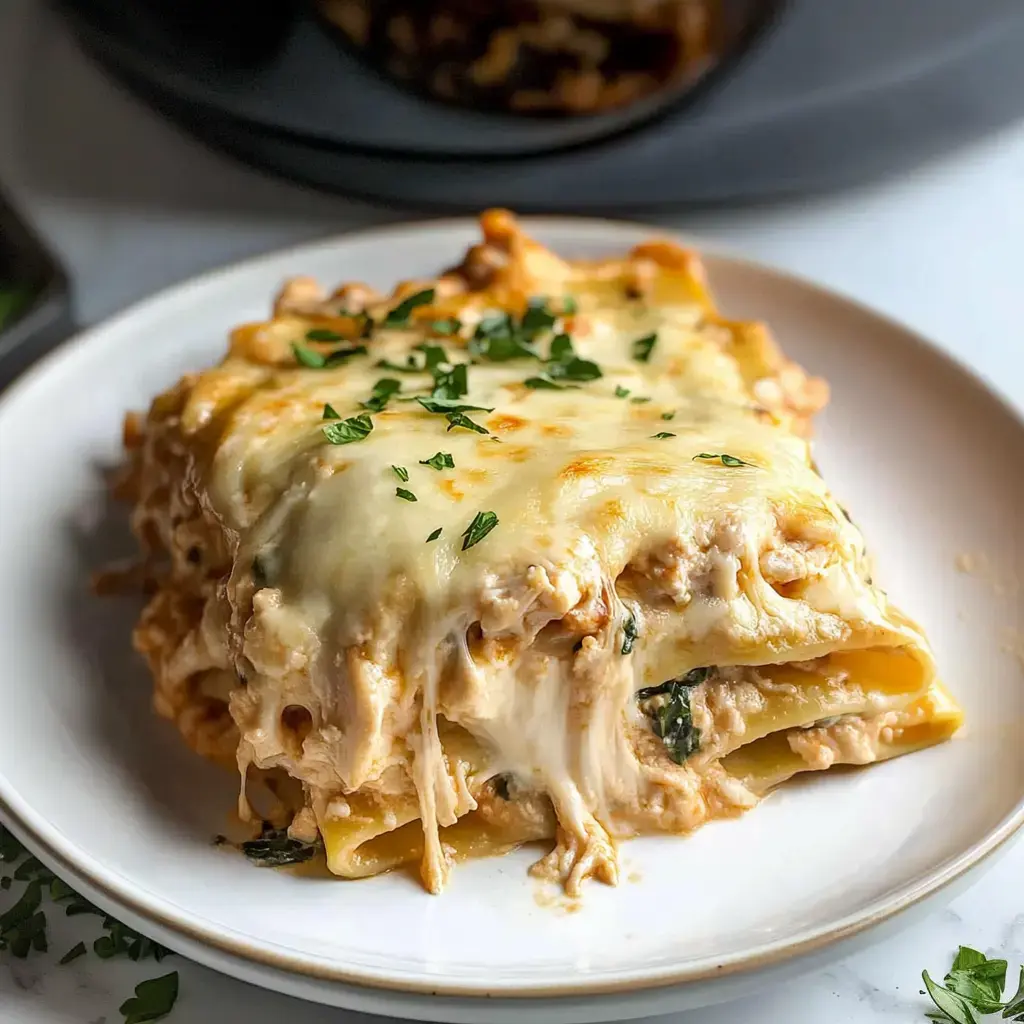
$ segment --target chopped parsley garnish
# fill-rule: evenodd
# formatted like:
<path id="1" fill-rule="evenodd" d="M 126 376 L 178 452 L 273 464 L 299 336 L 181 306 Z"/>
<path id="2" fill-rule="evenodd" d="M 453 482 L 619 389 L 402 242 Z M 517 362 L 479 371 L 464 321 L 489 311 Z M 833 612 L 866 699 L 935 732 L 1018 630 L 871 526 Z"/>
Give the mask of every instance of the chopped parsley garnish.
<path id="1" fill-rule="evenodd" d="M 123 1024 L 149 1024 L 167 1016 L 173 1008 L 179 994 L 179 977 L 177 972 L 172 972 L 164 976 L 144 981 L 136 986 L 134 996 L 128 999 L 120 1006 L 119 1011 L 125 1018 Z"/>
<path id="2" fill-rule="evenodd" d="M 710 668 L 704 667 L 692 670 L 682 677 L 656 686 L 641 689 L 636 696 L 641 709 L 651 720 L 654 733 L 661 739 L 671 759 L 679 765 L 700 748 L 700 730 L 693 725 L 690 703 L 690 690 L 706 681 L 711 672 Z"/>
<path id="3" fill-rule="evenodd" d="M 652 398 L 649 396 L 637 396 L 630 399 L 631 404 L 645 404 L 651 402 Z"/>
<path id="4" fill-rule="evenodd" d="M 462 551 L 467 550 L 481 541 L 497 526 L 499 521 L 497 515 L 491 511 L 477 513 L 467 529 L 462 534 L 463 538 Z"/>
<path id="5" fill-rule="evenodd" d="M 433 372 L 438 365 L 448 363 L 447 355 L 443 347 L 429 343 L 421 343 L 415 347 L 408 356 L 405 365 L 393 363 L 387 360 L 380 360 L 374 365 L 378 368 L 388 369 L 394 372 L 413 373 Z M 422 354 L 422 360 L 416 357 Z"/>
<path id="6" fill-rule="evenodd" d="M 391 467 L 396 476 L 403 482 L 408 482 L 409 478 L 408 470 L 403 467 L 395 465 L 392 465 Z"/>
<path id="7" fill-rule="evenodd" d="M 442 364 L 447 364 L 450 362 L 443 347 L 425 342 L 415 347 L 414 352 L 421 352 L 424 358 L 423 365 L 423 370 L 429 372 L 433 372 L 435 368 Z"/>
<path id="8" fill-rule="evenodd" d="M 343 445 L 363 440 L 373 431 L 373 423 L 369 415 L 364 413 L 341 421 L 331 423 L 321 428 L 324 435 L 329 443 L 333 445 Z"/>
<path id="9" fill-rule="evenodd" d="M 340 414 L 329 403 L 325 403 L 322 416 L 322 420 L 337 420 L 341 418 Z"/>
<path id="10" fill-rule="evenodd" d="M 526 387 L 534 389 L 562 390 L 575 387 L 575 385 L 563 384 L 559 383 L 551 378 L 545 371 L 537 376 L 528 378 L 523 382 Z"/>
<path id="11" fill-rule="evenodd" d="M 412 313 L 416 308 L 431 304 L 435 297 L 435 291 L 432 287 L 416 293 L 408 297 L 388 312 L 383 322 L 383 326 L 391 328 L 408 326 L 408 322 Z"/>
<path id="12" fill-rule="evenodd" d="M 33 856 L 29 855 L 11 833 L 0 825 L 0 861 L 18 865 L 13 876 L 3 876 L 8 884 L 3 888 L 10 889 L 12 881 L 26 883 L 20 899 L 0 916 L 0 950 L 7 950 L 13 957 L 26 958 L 31 951 L 47 952 L 48 946 L 46 914 L 40 907 L 45 894 L 55 904 L 63 906 L 67 916 L 89 914 L 101 917 L 104 933 L 93 944 L 94 951 L 102 960 L 122 955 L 134 961 L 152 958 L 159 960 L 172 955 L 170 951 L 104 913 L 77 893 Z M 87 954 L 88 946 L 81 940 L 59 958 L 58 965 L 65 965 Z"/>
<path id="13" fill-rule="evenodd" d="M 670 411 L 661 414 L 661 419 L 665 421 L 670 421 L 674 419 L 676 414 L 674 411 Z"/>
<path id="14" fill-rule="evenodd" d="M 554 381 L 563 380 L 582 382 L 602 378 L 602 372 L 595 362 L 577 357 L 573 348 L 571 338 L 566 334 L 559 334 L 552 340 L 549 359 L 546 364 L 544 376 Z"/>
<path id="15" fill-rule="evenodd" d="M 562 302 L 562 310 L 564 315 L 573 315 L 578 312 L 578 304 L 574 297 L 568 295 L 563 297 Z"/>
<path id="16" fill-rule="evenodd" d="M 630 611 L 627 611 L 627 615 L 623 625 L 623 641 L 621 649 L 621 655 L 627 655 L 632 652 L 634 645 L 640 634 L 636 622 L 634 614 Z"/>
<path id="17" fill-rule="evenodd" d="M 557 322 L 558 316 L 548 305 L 545 297 L 530 298 L 526 311 L 518 321 L 505 311 L 484 316 L 477 325 L 469 345 L 470 352 L 475 356 L 488 361 L 502 362 L 520 358 L 539 358 L 539 354 L 533 346 L 539 335 L 553 328 Z"/>
<path id="18" fill-rule="evenodd" d="M 745 466 L 753 468 L 757 468 L 752 464 L 728 454 L 720 453 L 700 453 L 693 457 L 693 461 L 699 460 L 712 461 L 719 460 L 723 466 L 730 467 L 740 467 Z"/>
<path id="19" fill-rule="evenodd" d="M 538 334 L 553 327 L 557 321 L 557 316 L 547 307 L 547 300 L 543 297 L 532 297 L 528 303 L 528 307 L 521 320 L 521 328 L 531 339 Z"/>
<path id="20" fill-rule="evenodd" d="M 452 401 L 465 397 L 468 393 L 468 369 L 466 363 L 459 363 L 446 370 L 436 369 L 434 373 L 434 387 L 432 393 L 432 398 Z"/>
<path id="21" fill-rule="evenodd" d="M 345 336 L 327 328 L 315 328 L 306 332 L 305 338 L 310 341 L 327 342 L 336 342 L 346 340 Z"/>
<path id="22" fill-rule="evenodd" d="M 461 412 L 449 412 L 446 417 L 449 425 L 447 431 L 459 428 L 467 429 L 477 433 L 486 434 L 491 433 L 488 429 L 476 423 Z"/>
<path id="23" fill-rule="evenodd" d="M 26 958 L 31 948 L 42 952 L 47 950 L 45 913 L 39 909 L 42 898 L 42 882 L 36 878 L 31 880 L 16 903 L 0 916 L 0 948 L 9 950 L 14 957 L 21 959 Z M 15 872 L 15 880 L 21 880 Z"/>
<path id="24" fill-rule="evenodd" d="M 469 350 L 473 356 L 492 362 L 503 362 L 521 358 L 538 358 L 538 354 L 531 346 L 533 335 L 526 331 L 506 312 L 483 317 L 475 328 L 474 334 L 469 343 Z"/>
<path id="25" fill-rule="evenodd" d="M 459 413 L 469 411 L 480 411 L 489 412 L 493 411 L 493 407 L 484 407 L 460 402 L 456 399 L 434 398 L 417 397 L 416 401 L 428 412 L 442 414 Z"/>
<path id="26" fill-rule="evenodd" d="M 323 353 L 293 341 L 292 349 L 297 362 L 310 369 L 330 369 L 354 356 L 366 354 L 367 350 L 366 345 L 358 345 L 336 349 L 328 353 Z"/>
<path id="27" fill-rule="evenodd" d="M 438 471 L 454 468 L 454 463 L 453 456 L 449 453 L 439 451 L 428 459 L 419 461 L 419 464 L 426 465 Z"/>
<path id="28" fill-rule="evenodd" d="M 661 431 L 652 436 L 653 439 L 667 439 L 672 438 L 677 436 L 676 434 L 669 432 Z"/>
<path id="29" fill-rule="evenodd" d="M 80 941 L 65 953 L 58 961 L 58 965 L 65 965 L 72 962 L 82 956 L 87 954 L 87 949 L 84 942 Z"/>
<path id="30" fill-rule="evenodd" d="M 615 388 L 615 396 L 618 398 L 626 398 L 631 394 L 630 389 L 624 387 L 620 385 Z"/>
<path id="31" fill-rule="evenodd" d="M 401 391 L 401 382 L 393 378 L 381 378 L 374 385 L 370 398 L 360 404 L 364 408 L 374 412 L 380 412 L 385 408 L 394 395 Z"/>
<path id="32" fill-rule="evenodd" d="M 977 1014 L 983 1015 L 1001 1013 L 1001 1019 L 1024 1022 L 1024 967 L 1022 967 L 1017 992 L 1005 1003 L 1002 998 L 1006 977 L 1007 961 L 1000 959 L 989 959 L 979 951 L 965 946 L 960 946 L 949 971 L 944 978 L 944 987 L 932 980 L 927 971 L 922 974 L 927 993 L 938 1008 L 938 1012 L 927 1013 L 928 1019 L 945 1024 L 977 1024 Z"/>
<path id="33" fill-rule="evenodd" d="M 427 536 L 426 543 L 432 542 L 439 538 L 442 532 L 442 527 L 438 527 Z"/>
<path id="34" fill-rule="evenodd" d="M 657 333 L 653 333 L 637 339 L 632 342 L 631 350 L 633 359 L 642 362 L 648 362 L 658 339 Z"/>
<path id="35" fill-rule="evenodd" d="M 567 334 L 563 333 L 557 335 L 552 339 L 549 356 L 549 362 L 564 362 L 576 356 L 570 336 Z"/>
<path id="36" fill-rule="evenodd" d="M 418 500 L 415 494 L 406 488 L 398 487 L 400 488 L 396 488 L 396 496 L 410 502 L 415 502 Z"/>
<path id="37" fill-rule="evenodd" d="M 259 838 L 240 843 L 239 849 L 254 865 L 262 867 L 280 867 L 302 863 L 312 858 L 320 848 L 318 843 L 306 843 L 290 837 L 285 829 L 277 829 L 265 821 Z"/>
<path id="38" fill-rule="evenodd" d="M 454 317 L 436 320 L 430 323 L 430 328 L 433 333 L 444 336 L 450 336 L 456 334 L 460 331 L 462 326 L 461 321 Z"/>

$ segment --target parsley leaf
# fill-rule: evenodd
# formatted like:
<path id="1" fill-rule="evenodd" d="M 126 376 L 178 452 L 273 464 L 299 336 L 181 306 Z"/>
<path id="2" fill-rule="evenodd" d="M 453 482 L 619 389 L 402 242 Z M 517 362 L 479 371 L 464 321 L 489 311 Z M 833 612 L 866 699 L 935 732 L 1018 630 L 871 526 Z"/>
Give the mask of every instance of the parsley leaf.
<path id="1" fill-rule="evenodd" d="M 615 388 L 615 397 L 620 398 L 626 398 L 631 394 L 630 389 L 624 387 L 620 385 Z"/>
<path id="2" fill-rule="evenodd" d="M 80 941 L 65 953 L 59 960 L 57 965 L 65 965 L 72 962 L 82 956 L 87 954 L 87 950 L 84 942 Z"/>
<path id="3" fill-rule="evenodd" d="M 391 468 L 398 478 L 403 482 L 408 482 L 409 478 L 408 470 L 403 467 L 392 464 Z"/>
<path id="4" fill-rule="evenodd" d="M 469 411 L 480 411 L 489 412 L 493 411 L 493 407 L 484 407 L 460 402 L 455 399 L 417 397 L 416 401 L 428 412 L 442 414 L 459 413 Z"/>
<path id="5" fill-rule="evenodd" d="M 1002 959 L 990 959 L 977 950 L 966 946 L 960 946 L 948 973 L 944 977 L 944 986 L 932 980 L 927 971 L 922 974 L 927 993 L 939 1010 L 926 1015 L 940 1024 L 977 1024 L 977 1014 L 987 1015 L 1001 1012 L 1003 1019 L 1024 1020 L 1024 967 L 1021 971 L 1019 987 L 1015 995 L 1006 1003 L 1001 1000 L 1006 978 L 1007 962 Z"/>
<path id="6" fill-rule="evenodd" d="M 634 360 L 647 363 L 658 340 L 658 336 L 656 332 L 633 341 L 631 346 L 632 356 Z"/>
<path id="7" fill-rule="evenodd" d="M 396 488 L 396 495 L 405 500 L 411 502 L 415 502 L 418 500 L 415 494 L 408 489 L 399 487 L 400 488 Z"/>
<path id="8" fill-rule="evenodd" d="M 423 369 L 428 372 L 433 372 L 436 368 L 442 364 L 449 364 L 450 361 L 445 350 L 442 346 L 424 342 L 414 348 L 414 352 L 418 352 L 422 353 L 424 358 Z"/>
<path id="9" fill-rule="evenodd" d="M 517 325 L 508 313 L 499 313 L 482 318 L 476 327 L 472 338 L 469 343 L 469 350 L 473 355 L 488 361 L 503 362 L 521 358 L 538 358 L 538 354 L 530 345 L 531 336 Z"/>
<path id="10" fill-rule="evenodd" d="M 977 1024 L 976 1017 L 965 999 L 932 981 L 926 970 L 922 975 L 927 991 L 935 1004 L 944 1015 L 946 1020 L 959 1024 Z"/>
<path id="11" fill-rule="evenodd" d="M 329 369 L 334 367 L 354 356 L 368 353 L 365 345 L 357 345 L 344 348 L 339 348 L 325 354 L 296 342 L 292 342 L 292 348 L 296 361 L 300 364 L 311 369 Z"/>
<path id="12" fill-rule="evenodd" d="M 401 382 L 393 378 L 381 378 L 374 385 L 370 398 L 359 404 L 364 408 L 374 412 L 380 412 L 385 408 L 394 395 L 401 391 Z"/>
<path id="13" fill-rule="evenodd" d="M 546 371 L 549 376 L 556 379 L 562 379 L 574 381 L 588 381 L 602 378 L 602 372 L 597 364 L 592 361 L 573 356 L 564 362 L 558 363 L 549 363 Z"/>
<path id="14" fill-rule="evenodd" d="M 419 461 L 419 464 L 426 465 L 438 471 L 454 468 L 454 461 L 451 454 L 439 451 L 428 459 Z"/>
<path id="15" fill-rule="evenodd" d="M 421 343 L 415 347 L 408 356 L 405 364 L 399 364 L 384 360 L 380 360 L 374 365 L 378 368 L 388 369 L 394 372 L 413 373 L 433 372 L 435 368 L 441 364 L 448 363 L 447 354 L 442 346 L 428 343 Z M 416 355 L 422 355 L 422 360 L 418 359 Z"/>
<path id="16" fill-rule="evenodd" d="M 1024 966 L 1021 966 L 1020 978 L 1017 991 L 1011 998 L 1004 1008 L 1002 1016 L 1005 1018 L 1011 1018 L 1016 1021 L 1024 1020 Z"/>
<path id="17" fill-rule="evenodd" d="M 427 538 L 426 543 L 432 542 L 439 538 L 442 532 L 442 527 L 437 527 Z"/>
<path id="18" fill-rule="evenodd" d="M 674 419 L 676 414 L 674 411 L 670 411 L 661 414 L 661 419 L 665 421 L 670 421 Z"/>
<path id="19" fill-rule="evenodd" d="M 462 534 L 463 538 L 462 551 L 467 550 L 481 541 L 497 526 L 499 521 L 497 515 L 491 511 L 477 513 L 467 529 Z"/>
<path id="20" fill-rule="evenodd" d="M 528 303 L 528 307 L 521 320 L 521 328 L 528 337 L 532 338 L 543 331 L 553 327 L 557 320 L 557 316 L 548 308 L 546 297 L 532 297 Z"/>
<path id="21" fill-rule="evenodd" d="M 745 466 L 752 468 L 758 468 L 750 463 L 728 454 L 708 453 L 700 453 L 693 457 L 692 461 L 701 460 L 710 461 L 719 460 L 724 466 L 733 468 Z"/>
<path id="22" fill-rule="evenodd" d="M 339 413 L 329 403 L 325 403 L 322 416 L 322 420 L 336 420 L 341 418 Z"/>
<path id="23" fill-rule="evenodd" d="M 576 356 L 569 334 L 562 333 L 557 335 L 552 339 L 549 356 L 549 362 L 564 362 Z"/>
<path id="24" fill-rule="evenodd" d="M 333 422 L 321 428 L 324 435 L 329 443 L 333 445 L 342 445 L 363 440 L 373 431 L 373 423 L 369 415 L 364 413 L 338 422 Z"/>
<path id="25" fill-rule="evenodd" d="M 677 436 L 676 434 L 669 432 L 661 431 L 652 436 L 653 439 L 667 439 L 672 438 Z"/>
<path id="26" fill-rule="evenodd" d="M 526 387 L 533 389 L 563 390 L 575 387 L 575 385 L 561 384 L 551 378 L 546 372 L 542 372 L 540 375 L 528 378 L 523 382 Z"/>
<path id="27" fill-rule="evenodd" d="M 164 1018 L 170 1013 L 178 997 L 179 979 L 177 972 L 172 972 L 164 976 L 141 982 L 135 989 L 134 997 L 128 999 L 120 1007 L 120 1012 L 125 1017 L 124 1024 L 149 1024 Z"/>
<path id="28" fill-rule="evenodd" d="M 434 387 L 432 393 L 432 398 L 446 400 L 456 400 L 466 396 L 468 392 L 468 368 L 466 363 L 460 363 L 453 366 L 448 371 L 436 371 L 434 377 Z"/>
<path id="29" fill-rule="evenodd" d="M 450 336 L 456 334 L 460 331 L 462 326 L 461 321 L 454 317 L 447 317 L 449 318 L 432 321 L 429 328 L 436 334 L 444 336 Z"/>
<path id="30" fill-rule="evenodd" d="M 489 430 L 473 421 L 460 412 L 449 412 L 446 417 L 449 425 L 447 431 L 460 427 L 475 432 L 483 434 L 490 434 Z"/>
<path id="31" fill-rule="evenodd" d="M 431 304 L 436 296 L 434 288 L 427 288 L 408 297 L 388 312 L 383 322 L 383 326 L 392 328 L 408 326 L 409 319 L 413 311 L 419 307 Z"/>
<path id="32" fill-rule="evenodd" d="M 336 342 L 346 340 L 345 336 L 327 328 L 315 328 L 306 332 L 306 340 L 324 342 Z"/>
<path id="33" fill-rule="evenodd" d="M 578 304 L 575 298 L 567 295 L 562 298 L 562 310 L 564 315 L 573 315 L 578 312 Z"/>

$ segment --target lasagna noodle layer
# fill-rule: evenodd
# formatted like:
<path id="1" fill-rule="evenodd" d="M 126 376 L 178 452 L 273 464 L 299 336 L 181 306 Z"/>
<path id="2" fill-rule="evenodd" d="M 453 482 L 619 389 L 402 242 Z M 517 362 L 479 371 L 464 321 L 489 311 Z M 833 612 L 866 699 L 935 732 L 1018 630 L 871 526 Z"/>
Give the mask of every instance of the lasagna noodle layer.
<path id="1" fill-rule="evenodd" d="M 834 764 L 848 760 L 838 738 L 853 722 L 874 723 L 877 758 L 902 751 L 889 717 L 916 708 L 924 720 L 914 735 L 946 736 L 957 714 L 933 701 L 934 667 L 925 639 L 872 582 L 862 537 L 813 468 L 806 434 L 828 390 L 784 358 L 763 326 L 726 321 L 715 312 L 697 258 L 667 242 L 647 242 L 622 259 L 567 263 L 524 236 L 507 213 L 484 216 L 484 241 L 436 282 L 405 282 L 387 299 L 358 284 L 327 295 L 305 278 L 286 286 L 270 320 L 237 328 L 224 362 L 182 381 L 125 431 L 133 463 L 123 488 L 136 502 L 134 522 L 156 590 L 135 634 L 154 671 L 157 705 L 203 754 L 236 760 L 242 771 L 283 771 L 301 782 L 336 873 L 360 877 L 417 857 L 428 889 L 440 890 L 453 856 L 555 834 L 557 847 L 543 863 L 574 892 L 587 875 L 615 881 L 617 838 L 646 831 L 689 832 L 709 818 L 751 807 L 773 779 L 824 765 L 831 736 Z M 699 669 L 716 670 L 685 693 L 700 745 L 681 759 L 642 708 L 636 694 Z M 321 427 L 361 415 L 373 430 L 350 443 L 329 444 Z M 776 774 L 736 759 L 763 746 L 780 754 Z"/>

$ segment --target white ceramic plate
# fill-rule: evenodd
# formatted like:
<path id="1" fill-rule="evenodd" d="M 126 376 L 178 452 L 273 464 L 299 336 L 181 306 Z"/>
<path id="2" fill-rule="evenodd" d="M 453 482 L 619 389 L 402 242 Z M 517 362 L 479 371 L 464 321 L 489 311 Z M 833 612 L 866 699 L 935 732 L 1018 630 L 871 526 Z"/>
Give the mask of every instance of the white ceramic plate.
<path id="1" fill-rule="evenodd" d="M 968 726 L 953 743 L 867 770 L 832 774 L 786 788 L 741 820 L 710 825 L 691 839 L 652 838 L 626 845 L 624 882 L 617 890 L 591 884 L 578 913 L 550 903 L 526 873 L 533 851 L 459 866 L 445 895 L 431 898 L 405 874 L 352 883 L 258 870 L 210 845 L 233 799 L 236 780 L 197 760 L 148 709 L 150 679 L 128 645 L 134 602 L 93 599 L 87 588 L 88 569 L 125 548 L 123 521 L 108 506 L 100 470 L 119 458 L 120 418 L 184 372 L 218 360 L 231 325 L 266 314 L 270 297 L 287 274 L 311 273 L 330 283 L 357 277 L 382 286 L 448 265 L 475 237 L 475 225 L 460 221 L 370 232 L 272 255 L 178 287 L 87 333 L 46 361 L 0 400 L 0 554 L 3 612 L 0 622 L 0 810 L 30 847 L 100 905 L 197 960 L 257 983 L 337 1005 L 427 1019 L 585 1021 L 661 1012 L 721 999 L 837 955 L 900 912 L 952 894 L 955 882 L 1004 842 L 1024 821 L 1024 678 L 1010 647 L 1022 643 L 1017 581 L 1024 578 L 1019 512 L 1024 506 L 1024 425 L 970 374 L 897 325 L 806 283 L 729 257 L 709 257 L 710 277 L 725 312 L 769 320 L 789 354 L 833 382 L 834 398 L 819 424 L 818 456 L 823 470 L 866 533 L 888 590 L 930 630 L 946 680 L 967 709 Z M 580 257 L 618 251 L 652 232 L 645 226 L 540 218 L 528 227 L 558 251 Z M 989 555 L 992 571 L 979 577 L 956 572 L 959 552 Z"/>

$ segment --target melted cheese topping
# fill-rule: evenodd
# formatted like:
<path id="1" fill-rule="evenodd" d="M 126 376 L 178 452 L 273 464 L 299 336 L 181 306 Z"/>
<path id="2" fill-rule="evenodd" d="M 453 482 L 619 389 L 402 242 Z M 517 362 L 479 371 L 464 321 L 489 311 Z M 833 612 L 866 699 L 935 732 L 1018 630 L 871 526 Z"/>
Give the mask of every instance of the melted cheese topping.
<path id="1" fill-rule="evenodd" d="M 387 312 L 428 285 L 410 281 L 385 300 L 359 285 L 326 296 L 304 278 L 285 288 L 270 321 L 237 329 L 226 361 L 157 398 L 145 424 L 129 422 L 135 525 L 159 587 L 135 635 L 157 678 L 157 705 L 202 752 L 262 771 L 282 770 L 303 784 L 305 808 L 292 831 L 308 836 L 314 815 L 334 870 L 346 875 L 370 874 L 417 856 L 427 888 L 440 890 L 452 858 L 556 833 L 556 847 L 539 867 L 575 891 L 586 876 L 617 880 L 616 838 L 646 831 L 688 832 L 711 817 L 751 807 L 763 791 L 748 769 L 728 771 L 728 757 L 743 745 L 845 716 L 789 743 L 805 769 L 883 757 L 849 722 L 861 722 L 874 737 L 933 685 L 933 665 L 922 635 L 870 583 L 862 538 L 813 469 L 805 432 L 826 388 L 783 358 L 763 327 L 725 322 L 713 311 L 696 258 L 664 242 L 641 246 L 624 260 L 567 264 L 523 236 L 507 213 L 492 212 L 484 217 L 485 240 L 400 325 L 387 327 Z M 712 665 L 720 668 L 687 694 L 701 749 L 678 764 L 636 700 L 637 691 Z M 521 318 L 536 295 L 558 319 L 532 339 L 537 355 L 494 362 L 473 340 L 498 312 Z M 418 403 L 436 384 L 430 372 L 402 372 L 424 342 L 444 347 L 446 367 L 468 364 L 465 412 L 480 433 Z M 323 415 L 358 416 L 382 377 L 401 384 L 362 440 L 334 446 L 325 438 Z M 359 342 L 368 315 L 375 323 L 367 349 L 331 369 L 298 366 L 294 349 L 326 353 L 334 347 L 306 339 L 313 327 Z M 577 357 L 598 364 L 600 378 L 532 388 L 567 333 Z M 497 518 L 493 529 L 471 546 L 466 535 L 478 514 Z M 438 470 L 425 463 L 440 451 L 454 466 Z"/>

